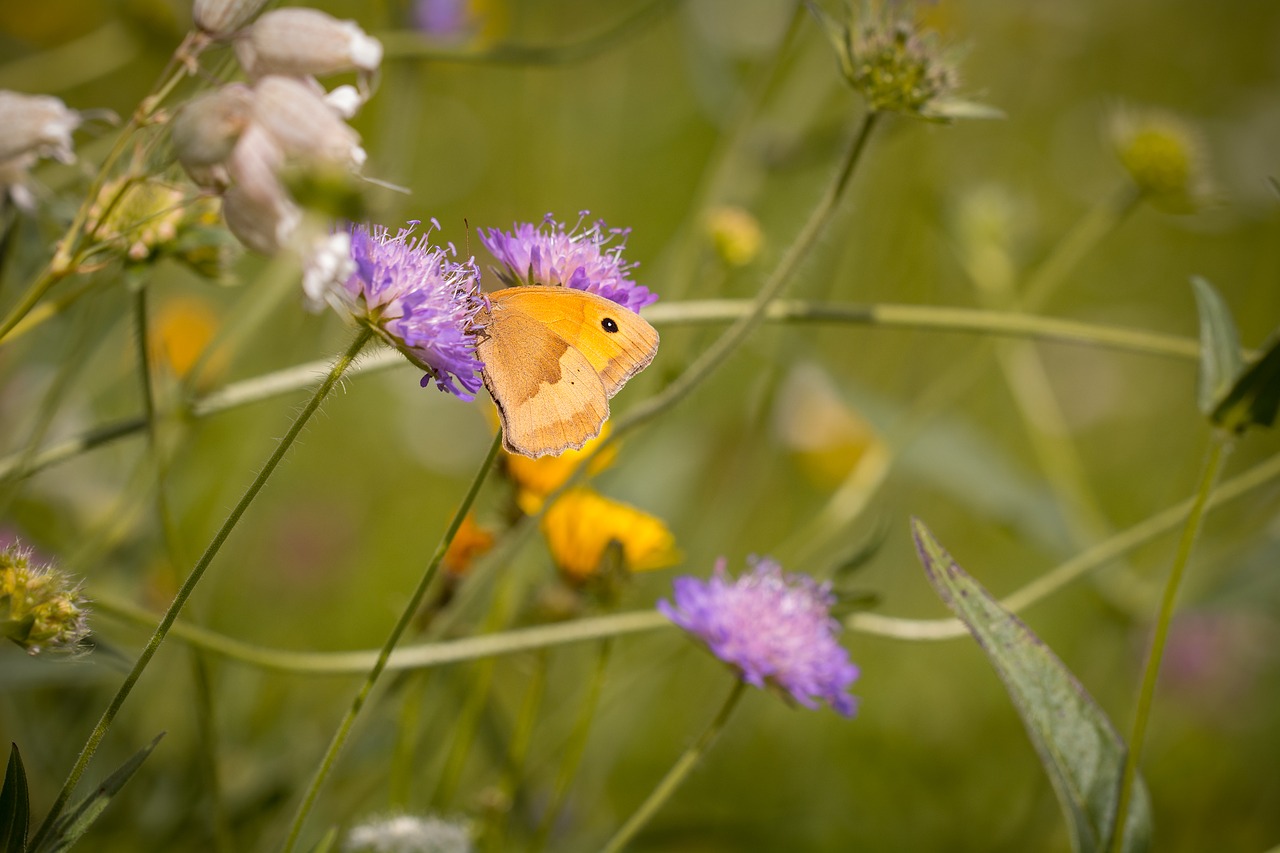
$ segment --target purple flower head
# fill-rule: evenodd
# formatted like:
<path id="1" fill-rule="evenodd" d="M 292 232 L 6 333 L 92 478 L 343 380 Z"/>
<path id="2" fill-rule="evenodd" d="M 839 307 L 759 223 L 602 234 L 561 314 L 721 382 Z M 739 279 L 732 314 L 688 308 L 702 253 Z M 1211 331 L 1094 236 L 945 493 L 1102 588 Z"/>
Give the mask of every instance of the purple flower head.
<path id="1" fill-rule="evenodd" d="M 559 285 L 594 293 L 636 312 L 657 300 L 658 296 L 628 277 L 637 264 L 623 262 L 622 255 L 630 229 L 608 229 L 601 219 L 584 228 L 584 220 L 590 211 L 582 211 L 578 222 L 570 232 L 549 213 L 540 226 L 524 223 L 515 224 L 510 232 L 493 229 L 479 229 L 480 241 L 504 266 L 493 270 L 507 286 L 530 284 Z"/>
<path id="2" fill-rule="evenodd" d="M 437 387 L 464 400 L 472 400 L 481 385 L 479 372 L 482 365 L 475 355 L 475 340 L 471 332 L 472 323 L 485 302 L 478 288 L 479 273 L 473 258 L 461 263 L 452 260 L 455 252 L 451 244 L 447 250 L 429 244 L 430 233 L 439 226 L 433 221 L 434 229 L 413 237 L 414 221 L 393 236 L 384 226 L 353 226 L 351 230 L 351 256 L 355 270 L 343 283 L 353 315 L 370 324 L 427 374 L 420 382 L 424 388 L 434 379 Z"/>
<path id="3" fill-rule="evenodd" d="M 860 673 L 836 638 L 839 625 L 828 613 L 834 599 L 828 586 L 801 574 L 785 574 L 775 560 L 753 557 L 748 560 L 752 570 L 733 581 L 726 575 L 724 558 L 718 560 L 713 577 L 705 581 L 689 576 L 674 581 L 674 604 L 660 600 L 658 610 L 704 643 L 713 654 L 738 670 L 744 680 L 756 687 L 776 686 L 806 708 L 818 708 L 820 698 L 845 717 L 855 714 L 857 700 L 846 692 Z"/>

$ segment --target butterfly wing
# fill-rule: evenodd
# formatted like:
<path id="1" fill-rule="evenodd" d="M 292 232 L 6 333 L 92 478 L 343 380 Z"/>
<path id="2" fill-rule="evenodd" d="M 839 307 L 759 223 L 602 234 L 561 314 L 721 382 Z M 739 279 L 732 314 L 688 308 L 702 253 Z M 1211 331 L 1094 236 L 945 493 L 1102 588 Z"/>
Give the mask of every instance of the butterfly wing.
<path id="1" fill-rule="evenodd" d="M 570 448 L 579 448 L 598 433 L 608 414 L 607 396 L 599 375 L 586 356 L 552 328 L 503 299 L 491 299 L 491 313 L 480 334 L 476 353 L 485 366 L 481 376 L 497 407 L 503 431 L 504 448 L 526 456 L 557 455 Z"/>
<path id="2" fill-rule="evenodd" d="M 628 379 L 647 366 L 656 355 L 659 339 L 657 331 L 635 312 L 594 294 L 559 286 L 526 286 L 502 290 L 491 295 L 491 300 L 505 309 L 523 314 L 544 325 L 583 354 L 599 376 L 608 397 L 614 396 Z"/>

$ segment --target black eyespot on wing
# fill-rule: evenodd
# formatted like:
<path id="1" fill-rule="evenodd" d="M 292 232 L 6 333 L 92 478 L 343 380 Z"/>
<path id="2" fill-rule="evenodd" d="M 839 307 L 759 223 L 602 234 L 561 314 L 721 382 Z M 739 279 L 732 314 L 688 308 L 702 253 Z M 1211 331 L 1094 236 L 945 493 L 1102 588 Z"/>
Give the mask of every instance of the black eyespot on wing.
<path id="1" fill-rule="evenodd" d="M 615 333 L 619 331 L 619 327 L 616 321 L 610 317 L 606 317 L 601 320 L 601 325 L 604 330 L 609 333 Z"/>

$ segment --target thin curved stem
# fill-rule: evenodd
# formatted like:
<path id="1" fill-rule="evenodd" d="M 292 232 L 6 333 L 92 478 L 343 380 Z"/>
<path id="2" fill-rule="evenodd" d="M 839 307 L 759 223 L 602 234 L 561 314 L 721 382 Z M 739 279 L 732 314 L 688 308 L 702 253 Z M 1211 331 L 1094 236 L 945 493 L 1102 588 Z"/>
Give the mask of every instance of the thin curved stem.
<path id="1" fill-rule="evenodd" d="M 361 710 L 378 679 L 387 666 L 395 646 L 411 624 L 440 565 L 446 552 L 474 501 L 497 455 L 501 442 L 500 436 L 496 436 L 485 459 L 460 504 L 417 585 L 342 720 L 298 808 L 282 848 L 285 853 L 294 850 L 303 825 Z"/>
<path id="2" fill-rule="evenodd" d="M 1078 344 L 1160 357 L 1194 360 L 1199 358 L 1199 343 L 1193 338 L 1016 313 L 962 308 L 888 304 L 817 303 L 803 300 L 774 300 L 764 309 L 764 321 L 784 323 L 850 323 L 890 329 L 909 329 L 986 334 Z M 305 388 L 328 363 L 318 360 L 227 385 L 193 401 L 188 417 L 202 418 Z M 24 477 L 145 429 L 146 419 L 136 416 L 95 427 L 43 449 L 24 461 L 19 454 L 0 459 L 0 481 Z M 645 310 L 645 317 L 658 326 L 720 323 L 738 321 L 752 314 L 755 300 L 700 300 L 657 305 Z M 405 364 L 398 352 L 388 348 L 369 354 L 348 372 L 349 377 L 371 373 Z M 1246 352 L 1246 358 L 1256 357 L 1256 353 Z"/>
<path id="3" fill-rule="evenodd" d="M 747 683 L 740 679 L 735 679 L 734 687 L 714 719 L 695 743 L 684 752 L 643 803 L 606 844 L 602 849 L 606 853 L 618 853 L 657 812 L 670 797 L 710 748 L 724 727 L 744 692 Z"/>
<path id="4" fill-rule="evenodd" d="M 186 74 L 186 67 L 175 58 L 199 51 L 198 39 L 189 34 L 176 51 L 161 77 L 162 81 L 142 101 L 118 137 L 95 175 L 71 224 L 60 240 L 50 261 L 27 289 L 19 301 L 0 322 L 0 345 L 9 338 L 9 334 L 40 301 L 57 282 L 77 271 L 79 254 L 78 246 L 91 209 L 99 201 L 98 197 L 111 169 L 125 152 L 134 133 L 151 118 L 158 106 Z M 114 204 L 124 192 L 123 187 L 110 204 Z"/>
<path id="5" fill-rule="evenodd" d="M 421 669 L 666 628 L 672 623 L 661 614 L 651 609 L 405 647 L 392 654 L 386 669 L 399 671 Z M 1041 601 L 1078 578 L 1172 530 L 1185 521 L 1193 503 L 1190 499 L 1156 514 L 1068 560 L 1001 600 L 1002 606 L 1016 614 Z M 255 646 L 206 629 L 179 622 L 172 627 L 174 638 L 249 666 L 302 675 L 347 675 L 367 671 L 376 659 L 376 651 L 305 653 Z M 864 612 L 847 617 L 845 624 L 850 631 L 908 641 L 940 641 L 970 636 L 962 623 L 955 619 L 911 619 Z M 1280 453 L 1222 484 L 1208 499 L 1207 510 L 1213 510 L 1280 478 Z M 155 616 L 139 607 L 104 594 L 91 594 L 97 614 L 145 626 L 155 625 Z"/>
<path id="6" fill-rule="evenodd" d="M 741 345 L 765 318 L 768 307 L 779 296 L 834 214 L 879 119 L 879 113 L 869 112 L 864 117 L 860 127 L 853 137 L 833 180 L 815 207 L 807 221 L 753 301 L 749 311 L 738 319 L 674 381 L 659 393 L 629 411 L 615 422 L 610 438 L 596 447 L 593 456 L 617 440 L 620 436 L 679 403 Z"/>
<path id="7" fill-rule="evenodd" d="M 33 849 L 52 828 L 101 741 L 137 682 L 173 626 L 179 614 L 231 532 L 272 474 L 305 426 L 373 333 L 363 328 L 350 347 L 335 363 L 310 400 L 298 415 L 265 464 L 221 526 L 184 582 L 155 629 L 146 645 L 87 740 L 44 821 L 31 842 Z"/>
<path id="8" fill-rule="evenodd" d="M 347 368 L 369 339 L 371 333 L 364 329 L 338 360 L 302 410 L 246 491 L 220 527 L 175 596 L 140 654 L 91 733 L 47 815 L 31 842 L 32 849 L 45 837 L 63 809 L 106 733 L 148 665 L 178 619 L 178 615 L 232 531 L 253 501 L 293 443 Z"/>
<path id="9" fill-rule="evenodd" d="M 1123 772 L 1110 849 L 1115 853 L 1122 851 L 1125 825 L 1131 802 L 1162 659 L 1175 609 L 1177 595 L 1215 485 L 1222 471 L 1231 448 L 1231 437 L 1216 430 L 1208 454 L 1162 595 L 1150 648 L 1145 665 Z"/>

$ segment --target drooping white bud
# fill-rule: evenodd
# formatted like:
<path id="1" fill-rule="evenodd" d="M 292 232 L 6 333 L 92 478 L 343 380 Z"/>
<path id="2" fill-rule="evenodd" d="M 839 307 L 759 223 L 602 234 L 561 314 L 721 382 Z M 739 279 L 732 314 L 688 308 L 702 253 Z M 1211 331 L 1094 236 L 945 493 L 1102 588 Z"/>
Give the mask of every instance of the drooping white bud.
<path id="1" fill-rule="evenodd" d="M 307 8 L 282 8 L 267 12 L 237 38 L 235 45 L 236 54 L 247 75 L 253 80 L 272 74 L 295 76 L 323 75 L 346 71 L 374 72 L 381 63 L 383 52 L 382 43 L 367 34 L 353 21 L 336 19 L 325 13 Z"/>
<path id="2" fill-rule="evenodd" d="M 368 156 L 359 144 L 359 135 L 349 127 L 317 91 L 303 81 L 283 76 L 267 76 L 254 86 L 253 121 L 270 134 L 287 160 L 299 160 L 358 168 Z"/>
<path id="3" fill-rule="evenodd" d="M 4 90 L 0 91 L 0 162 L 10 161 L 29 154 L 35 157 L 48 157 L 67 163 L 74 162 L 71 134 L 82 122 L 81 113 L 70 109 L 58 98 L 44 95 L 30 95 Z"/>
<path id="4" fill-rule="evenodd" d="M 232 182 L 223 195 L 223 216 L 230 231 L 248 248 L 266 255 L 273 255 L 285 245 L 301 219 L 300 211 L 290 198 L 279 178 L 279 172 L 285 161 L 285 155 L 270 133 L 256 124 L 251 124 L 241 136 L 227 162 L 227 171 Z"/>
<path id="5" fill-rule="evenodd" d="M 215 37 L 224 37 L 233 33 L 252 18 L 265 4 L 267 0 L 194 0 L 193 13 L 193 21 L 200 30 Z"/>
<path id="6" fill-rule="evenodd" d="M 340 85 L 323 96 L 327 104 L 341 117 L 345 120 L 351 119 L 367 99 L 352 85 Z"/>
<path id="7" fill-rule="evenodd" d="M 171 126 L 172 141 L 177 158 L 192 180 L 201 187 L 224 188 L 230 181 L 225 164 L 252 118 L 252 91 L 242 84 L 232 84 L 193 99 L 176 114 Z"/>

